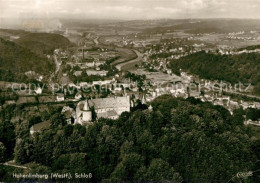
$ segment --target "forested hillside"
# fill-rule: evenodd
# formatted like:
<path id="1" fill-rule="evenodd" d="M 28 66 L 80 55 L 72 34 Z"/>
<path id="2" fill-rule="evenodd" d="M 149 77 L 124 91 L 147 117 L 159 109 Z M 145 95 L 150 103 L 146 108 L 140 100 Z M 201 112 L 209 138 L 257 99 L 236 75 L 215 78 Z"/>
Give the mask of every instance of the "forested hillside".
<path id="1" fill-rule="evenodd" d="M 30 50 L 20 46 L 13 42 L 5 40 L 4 39 L 0 38 L 0 80 L 5 81 L 18 81 L 25 82 L 27 77 L 23 74 L 28 71 L 34 71 L 39 74 L 46 75 L 47 75 L 54 71 L 55 67 L 54 62 L 38 55 L 30 51 Z"/>
<path id="2" fill-rule="evenodd" d="M 207 79 L 227 81 L 233 83 L 233 84 L 241 82 L 242 83 L 250 83 L 255 86 L 254 94 L 260 95 L 260 54 L 256 53 L 243 54 L 237 55 L 220 55 L 208 53 L 204 52 L 206 51 L 202 51 L 197 53 L 184 57 L 178 60 L 172 60 L 170 64 L 172 69 L 174 73 L 179 74 L 179 69 L 182 69 L 191 73 L 199 76 L 202 78 Z"/>
<path id="3" fill-rule="evenodd" d="M 259 151 L 259 139 L 250 127 L 243 125 L 242 111 L 235 111 L 233 117 L 225 108 L 208 103 L 204 103 L 192 98 L 186 100 L 173 98 L 174 97 L 166 95 L 158 98 L 152 102 L 153 111 L 145 110 L 140 110 L 130 113 L 124 112 L 118 120 L 101 119 L 87 128 L 80 125 L 67 125 L 62 115 L 55 113 L 45 119 L 51 121 L 51 127 L 33 137 L 29 133 L 28 121 L 24 121 L 15 127 L 19 130 L 15 150 L 15 158 L 17 162 L 24 163 L 35 162 L 39 164 L 32 169 L 25 170 L 27 173 L 31 171 L 68 173 L 91 173 L 92 177 L 89 182 L 106 181 L 144 181 L 199 182 L 203 183 L 214 182 L 226 182 L 239 172 L 255 171 L 260 168 L 256 162 L 260 157 Z M 247 183 L 257 182 L 257 173 L 247 179 Z M 233 179 L 237 182 L 241 179 Z M 79 179 L 74 181 L 83 182 Z"/>
<path id="4" fill-rule="evenodd" d="M 38 54 L 52 54 L 55 48 L 66 48 L 72 45 L 72 44 L 68 39 L 63 36 L 58 34 L 48 33 L 29 33 L 27 34 L 22 36 L 18 39 L 15 42 L 24 47 L 29 49 Z"/>

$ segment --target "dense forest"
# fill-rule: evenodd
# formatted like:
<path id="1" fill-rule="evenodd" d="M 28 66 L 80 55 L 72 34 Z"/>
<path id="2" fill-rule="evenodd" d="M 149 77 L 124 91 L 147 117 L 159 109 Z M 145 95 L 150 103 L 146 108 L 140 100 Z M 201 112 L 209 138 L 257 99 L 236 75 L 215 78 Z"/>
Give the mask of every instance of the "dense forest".
<path id="1" fill-rule="evenodd" d="M 68 39 L 63 36 L 58 34 L 48 33 L 29 33 L 22 36 L 19 39 L 15 40 L 16 43 L 26 48 L 31 50 L 33 52 L 39 54 L 52 54 L 54 50 L 54 49 L 61 48 L 66 48 L 72 46 L 72 44 Z"/>
<path id="2" fill-rule="evenodd" d="M 250 83 L 255 86 L 254 93 L 260 96 L 260 54 L 256 53 L 243 54 L 235 55 L 221 55 L 210 53 L 206 53 L 205 50 L 182 58 L 178 60 L 172 60 L 170 64 L 172 69 L 174 73 L 179 74 L 179 69 L 183 69 L 183 70 L 199 76 L 200 77 L 205 79 L 226 81 L 235 84 L 240 82 L 243 83 Z"/>
<path id="3" fill-rule="evenodd" d="M 39 74 L 45 75 L 49 74 L 55 70 L 54 62 L 38 55 L 32 52 L 28 49 L 22 47 L 13 42 L 5 40 L 1 38 L 0 39 L 0 80 L 3 81 L 18 81 L 25 82 L 26 79 L 25 72 L 30 71 L 34 71 Z"/>
<path id="4" fill-rule="evenodd" d="M 23 121 L 16 125 L 16 142 L 14 150 L 14 158 L 19 163 L 28 165 L 31 169 L 24 169 L 24 173 L 33 172 L 48 173 L 52 172 L 67 173 L 91 173 L 92 177 L 89 181 L 94 182 L 100 181 L 109 182 L 121 181 L 142 182 L 152 181 L 171 182 L 226 182 L 239 172 L 254 171 L 253 176 L 246 179 L 235 178 L 230 182 L 256 182 L 260 179 L 257 171 L 260 167 L 257 161 L 260 157 L 259 148 L 260 141 L 258 131 L 252 130 L 252 128 L 243 124 L 243 110 L 235 111 L 233 117 L 227 110 L 220 106 L 214 106 L 209 103 L 204 103 L 193 98 L 184 99 L 174 98 L 168 95 L 163 95 L 152 102 L 153 110 L 137 108 L 130 113 L 124 111 L 118 120 L 102 119 L 96 121 L 86 129 L 84 126 L 66 124 L 64 117 L 55 111 L 44 119 L 51 121 L 51 127 L 32 137 L 29 133 L 28 121 Z M 22 170 L 10 170 L 6 167 L 0 167 L 0 176 L 5 180 L 13 181 L 8 175 Z M 82 182 L 87 180 L 77 179 L 72 181 Z M 0 141 L 7 139 L 9 137 L 1 137 Z M 32 120 L 40 120 L 41 117 L 37 117 Z M 9 125 L 8 129 L 12 131 L 13 127 Z"/>

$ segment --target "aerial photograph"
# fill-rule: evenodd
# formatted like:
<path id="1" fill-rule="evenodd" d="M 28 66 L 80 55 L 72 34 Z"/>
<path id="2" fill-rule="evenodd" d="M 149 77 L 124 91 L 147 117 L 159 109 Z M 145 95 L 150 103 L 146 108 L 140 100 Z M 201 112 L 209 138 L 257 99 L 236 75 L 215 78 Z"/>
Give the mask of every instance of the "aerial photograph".
<path id="1" fill-rule="evenodd" d="M 83 183 L 87 182 L 114 183 L 260 183 L 260 0 L 7 0 L 0 0 L 0 183 L 51 183 L 58 182 Z"/>

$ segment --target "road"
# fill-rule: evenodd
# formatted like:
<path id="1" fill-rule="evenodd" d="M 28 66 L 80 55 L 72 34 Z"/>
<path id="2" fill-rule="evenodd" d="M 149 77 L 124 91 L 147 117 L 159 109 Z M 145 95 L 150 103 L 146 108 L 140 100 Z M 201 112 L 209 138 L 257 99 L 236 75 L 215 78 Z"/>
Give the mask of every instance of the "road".
<path id="1" fill-rule="evenodd" d="M 11 166 L 17 168 L 27 169 L 28 167 L 23 166 L 14 164 L 13 165 L 14 161 L 14 160 L 11 161 L 3 163 L 2 164 L 6 166 Z"/>

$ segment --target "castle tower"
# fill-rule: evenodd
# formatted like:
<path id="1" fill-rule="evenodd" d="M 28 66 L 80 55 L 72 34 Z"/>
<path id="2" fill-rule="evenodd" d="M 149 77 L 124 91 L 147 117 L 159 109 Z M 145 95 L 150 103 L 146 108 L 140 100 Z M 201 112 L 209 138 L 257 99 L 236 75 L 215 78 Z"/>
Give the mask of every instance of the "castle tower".
<path id="1" fill-rule="evenodd" d="M 85 122 L 90 122 L 92 119 L 92 113 L 89 106 L 88 101 L 86 101 L 83 108 L 83 114 L 82 121 Z"/>

